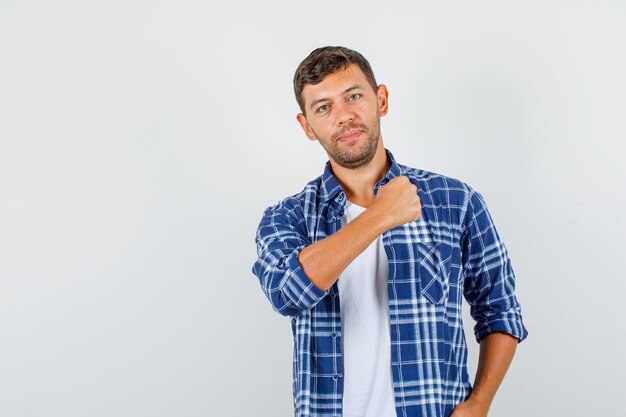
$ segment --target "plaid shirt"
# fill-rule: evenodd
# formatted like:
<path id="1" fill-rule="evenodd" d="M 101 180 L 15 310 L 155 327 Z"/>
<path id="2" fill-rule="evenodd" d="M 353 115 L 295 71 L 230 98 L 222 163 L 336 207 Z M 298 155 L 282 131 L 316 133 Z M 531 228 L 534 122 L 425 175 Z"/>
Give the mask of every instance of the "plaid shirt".
<path id="1" fill-rule="evenodd" d="M 477 341 L 492 332 L 506 332 L 522 341 L 527 335 L 514 291 L 515 278 L 505 245 L 500 239 L 481 195 L 466 184 L 458 180 L 398 164 L 391 153 L 386 150 L 391 166 L 385 177 L 375 185 L 374 192 L 394 177 L 405 175 L 417 187 L 422 206 L 421 218 L 384 232 L 382 237 L 389 264 L 388 284 L 391 348 L 391 368 L 397 416 L 448 417 L 456 405 L 466 399 L 471 389 L 466 366 L 467 350 L 462 324 L 462 296 L 470 305 Z M 340 300 L 336 282 L 328 291 L 319 290 L 304 273 L 297 257 L 303 248 L 335 233 L 340 227 L 346 201 L 345 194 L 327 162 L 323 175 L 308 183 L 302 191 L 266 209 L 256 235 L 258 258 L 252 269 L 274 309 L 291 318 L 294 341 L 293 374 L 295 417 L 338 416 L 342 414 L 343 374 L 342 370 Z"/>

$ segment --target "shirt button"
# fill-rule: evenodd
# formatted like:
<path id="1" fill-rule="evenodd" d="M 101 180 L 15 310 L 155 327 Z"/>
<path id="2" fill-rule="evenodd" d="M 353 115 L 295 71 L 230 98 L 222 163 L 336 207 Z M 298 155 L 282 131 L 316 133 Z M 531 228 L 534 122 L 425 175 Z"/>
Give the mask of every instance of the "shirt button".
<path id="1" fill-rule="evenodd" d="M 332 333 L 331 336 L 332 338 L 336 338 L 337 336 L 337 334 L 336 333 Z"/>
<path id="2" fill-rule="evenodd" d="M 335 375 L 331 378 L 335 381 L 339 380 L 338 379 L 338 375 Z"/>
<path id="3" fill-rule="evenodd" d="M 336 297 L 336 293 L 334 292 L 330 292 L 330 296 L 331 298 L 335 298 Z"/>

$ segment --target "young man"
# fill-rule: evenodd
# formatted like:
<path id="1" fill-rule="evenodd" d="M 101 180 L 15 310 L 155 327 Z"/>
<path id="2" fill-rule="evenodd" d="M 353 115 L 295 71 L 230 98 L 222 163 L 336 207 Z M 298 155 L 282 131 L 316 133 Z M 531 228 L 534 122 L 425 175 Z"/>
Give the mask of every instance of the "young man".
<path id="1" fill-rule="evenodd" d="M 294 342 L 293 392 L 296 417 L 331 416 L 370 417 L 484 417 L 513 357 L 516 345 L 527 336 L 514 290 L 515 279 L 506 248 L 498 236 L 481 195 L 462 181 L 399 164 L 383 144 L 379 119 L 388 113 L 388 93 L 385 85 L 377 85 L 369 63 L 360 53 L 339 46 L 315 49 L 299 66 L 294 77 L 294 90 L 302 112 L 296 117 L 310 140 L 318 140 L 330 157 L 323 174 L 307 184 L 302 191 L 265 210 L 255 238 L 259 257 L 252 268 L 275 311 L 291 317 Z M 468 301 L 475 324 L 475 337 L 480 343 L 480 356 L 473 388 L 466 369 L 467 350 L 461 319 L 463 297 Z"/>

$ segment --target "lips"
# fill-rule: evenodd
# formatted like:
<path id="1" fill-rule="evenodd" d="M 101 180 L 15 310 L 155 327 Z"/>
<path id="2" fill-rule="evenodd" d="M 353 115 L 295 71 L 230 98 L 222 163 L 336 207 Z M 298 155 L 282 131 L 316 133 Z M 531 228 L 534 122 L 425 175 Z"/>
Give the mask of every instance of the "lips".
<path id="1" fill-rule="evenodd" d="M 346 132 L 342 134 L 342 135 L 337 138 L 337 141 L 347 141 L 353 139 L 357 137 L 361 134 L 363 133 L 363 131 L 359 129 L 353 129 Z"/>

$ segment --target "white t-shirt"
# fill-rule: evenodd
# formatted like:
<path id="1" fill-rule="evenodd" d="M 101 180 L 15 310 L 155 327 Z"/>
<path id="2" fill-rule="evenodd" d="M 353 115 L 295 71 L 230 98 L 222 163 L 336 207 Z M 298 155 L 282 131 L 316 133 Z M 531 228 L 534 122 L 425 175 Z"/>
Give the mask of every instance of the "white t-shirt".
<path id="1" fill-rule="evenodd" d="M 343 271 L 338 280 L 340 302 L 344 380 L 343 405 L 343 417 L 396 417 L 391 375 L 390 350 L 388 286 L 388 262 L 381 235 Z M 347 201 L 345 213 L 341 220 L 343 226 L 357 217 L 367 209 Z"/>

